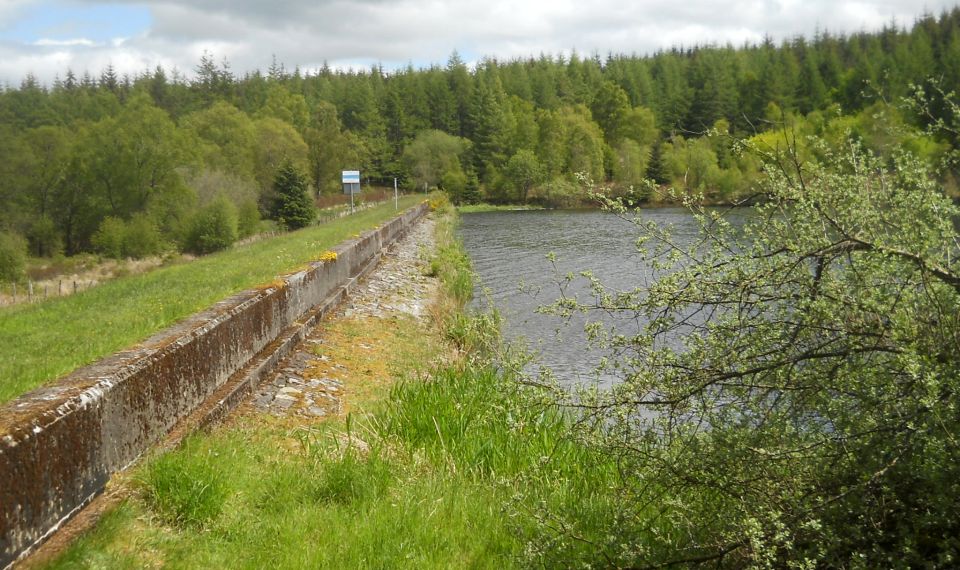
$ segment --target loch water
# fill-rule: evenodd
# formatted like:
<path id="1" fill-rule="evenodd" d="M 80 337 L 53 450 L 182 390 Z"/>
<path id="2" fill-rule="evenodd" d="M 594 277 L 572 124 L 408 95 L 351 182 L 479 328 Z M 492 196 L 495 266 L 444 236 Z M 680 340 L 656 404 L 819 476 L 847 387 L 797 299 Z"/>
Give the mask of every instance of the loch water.
<path id="1" fill-rule="evenodd" d="M 556 316 L 537 313 L 538 307 L 551 304 L 562 294 L 559 285 L 564 275 L 589 270 L 607 286 L 617 290 L 629 290 L 649 283 L 654 276 L 651 267 L 638 256 L 635 245 L 639 232 L 634 224 L 612 213 L 593 210 L 544 210 L 540 211 L 503 211 L 461 214 L 460 235 L 478 277 L 475 286 L 473 306 L 478 309 L 491 302 L 505 318 L 503 334 L 507 340 L 524 342 L 537 356 L 540 363 L 550 368 L 563 384 L 596 383 L 606 387 L 618 379 L 609 372 L 594 376 L 593 370 L 604 355 L 588 346 L 583 327 L 589 321 L 602 320 L 605 326 L 615 326 L 622 333 L 629 334 L 639 329 L 635 317 L 629 313 L 576 315 L 565 324 Z M 685 208 L 657 208 L 642 211 L 642 219 L 672 226 L 675 241 L 688 244 L 697 237 L 697 223 Z M 562 293 L 586 302 L 593 298 L 588 281 L 578 278 Z M 548 259 L 549 253 L 555 256 L 555 264 Z"/>

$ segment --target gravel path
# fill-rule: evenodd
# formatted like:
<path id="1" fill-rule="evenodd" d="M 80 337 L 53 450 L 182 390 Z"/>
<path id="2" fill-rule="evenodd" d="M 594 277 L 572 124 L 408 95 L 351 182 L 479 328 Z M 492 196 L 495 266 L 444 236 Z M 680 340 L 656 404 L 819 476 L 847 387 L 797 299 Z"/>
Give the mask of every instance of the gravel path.
<path id="1" fill-rule="evenodd" d="M 426 310 L 436 285 L 436 279 L 425 275 L 428 264 L 426 256 L 434 247 L 434 220 L 428 216 L 419 223 L 402 239 L 387 249 L 379 265 L 366 279 L 355 285 L 348 298 L 330 318 L 334 319 L 362 317 L 385 319 L 407 314 L 419 319 L 426 319 Z M 280 362 L 271 378 L 263 383 L 252 399 L 252 405 L 258 411 L 279 416 L 321 417 L 337 414 L 342 408 L 343 383 L 341 378 L 347 371 L 344 365 L 333 361 L 326 355 L 317 356 L 320 346 L 325 343 L 323 325 L 314 330 L 289 357 Z M 328 374 L 312 378 L 308 370 L 317 368 L 321 363 Z M 360 342 L 358 348 L 371 348 Z"/>

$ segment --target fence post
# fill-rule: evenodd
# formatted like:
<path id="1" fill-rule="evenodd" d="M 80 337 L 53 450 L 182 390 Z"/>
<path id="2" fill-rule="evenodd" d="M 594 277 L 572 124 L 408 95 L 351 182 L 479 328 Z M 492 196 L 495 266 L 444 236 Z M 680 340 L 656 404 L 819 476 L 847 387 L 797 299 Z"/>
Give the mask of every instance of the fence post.
<path id="1" fill-rule="evenodd" d="M 28 302 L 32 303 L 33 301 L 33 284 L 32 280 L 28 280 Z"/>
<path id="2" fill-rule="evenodd" d="M 76 294 L 77 292 L 77 283 L 75 279 L 73 282 L 73 293 Z"/>
<path id="3" fill-rule="evenodd" d="M 58 282 L 58 297 L 61 296 L 62 296 L 62 285 L 63 283 L 61 278 Z"/>

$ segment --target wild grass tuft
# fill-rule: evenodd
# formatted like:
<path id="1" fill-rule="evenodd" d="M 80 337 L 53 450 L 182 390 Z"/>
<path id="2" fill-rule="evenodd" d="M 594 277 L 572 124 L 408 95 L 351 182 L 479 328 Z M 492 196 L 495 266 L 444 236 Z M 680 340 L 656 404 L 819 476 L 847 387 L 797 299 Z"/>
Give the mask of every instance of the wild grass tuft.
<path id="1" fill-rule="evenodd" d="M 340 456 L 320 463 L 320 472 L 319 483 L 314 492 L 316 498 L 321 502 L 347 506 L 354 506 L 374 500 L 382 496 L 396 480 L 395 467 L 378 452 L 364 454 L 350 447 Z"/>
<path id="2" fill-rule="evenodd" d="M 143 472 L 141 483 L 145 498 L 157 513 L 170 523 L 184 527 L 204 528 L 214 522 L 221 513 L 229 493 L 222 470 L 223 465 L 217 461 L 216 452 L 201 446 L 196 438 L 188 438 L 179 452 L 163 454 L 149 462 Z"/>

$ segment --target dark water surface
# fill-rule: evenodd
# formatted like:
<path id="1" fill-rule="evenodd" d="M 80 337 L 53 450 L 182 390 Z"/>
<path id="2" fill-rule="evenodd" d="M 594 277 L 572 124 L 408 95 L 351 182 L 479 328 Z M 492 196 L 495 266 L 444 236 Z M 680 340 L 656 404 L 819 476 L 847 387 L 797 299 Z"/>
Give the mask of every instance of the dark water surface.
<path id="1" fill-rule="evenodd" d="M 559 295 L 558 279 L 568 272 L 591 271 L 608 286 L 620 290 L 628 290 L 649 282 L 652 276 L 651 268 L 639 259 L 634 246 L 638 233 L 634 225 L 611 214 L 597 211 L 560 211 L 552 210 L 463 214 L 461 218 L 461 236 L 479 277 L 474 299 L 475 307 L 483 304 L 482 288 L 489 288 L 489 298 L 505 317 L 504 335 L 510 340 L 525 339 L 529 347 L 539 354 L 541 362 L 550 367 L 563 383 L 596 382 L 606 385 L 616 380 L 613 376 L 592 377 L 591 372 L 603 355 L 588 348 L 583 330 L 586 321 L 599 319 L 600 315 L 579 316 L 565 327 L 557 317 L 535 313 L 539 306 L 552 303 Z M 687 210 L 680 208 L 661 208 L 643 211 L 644 218 L 673 226 L 674 235 L 678 242 L 689 242 L 696 237 L 697 226 Z M 603 316 L 602 320 L 628 334 L 637 330 L 637 324 L 626 314 Z M 583 301 L 593 299 L 586 280 L 580 279 L 565 292 Z M 546 257 L 551 252 L 556 255 L 556 268 Z"/>

